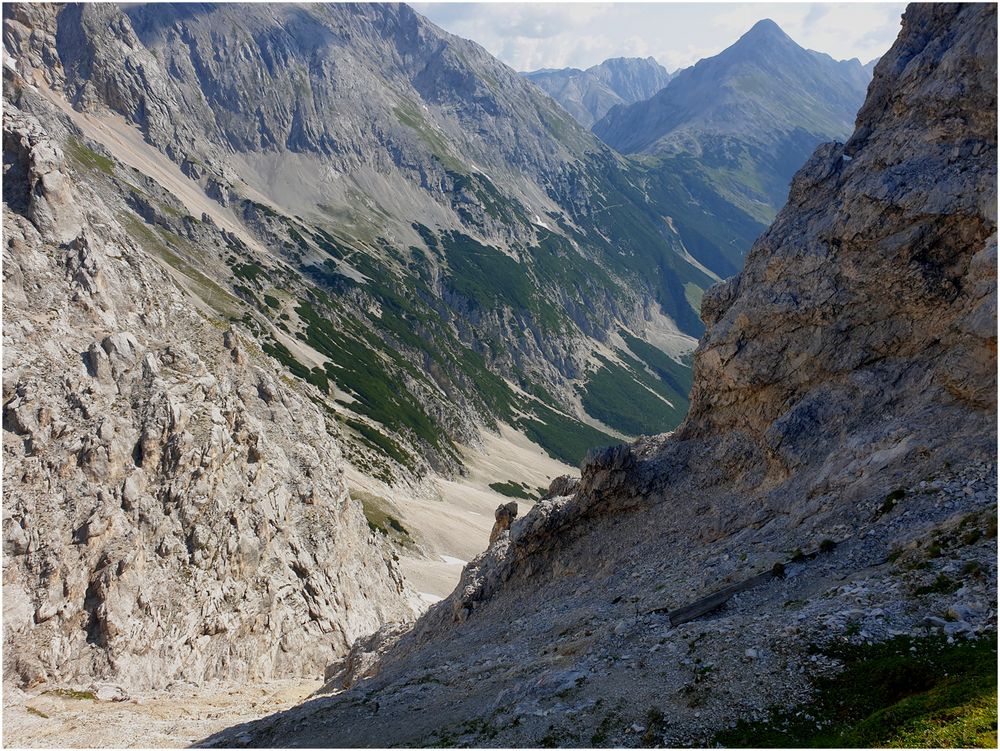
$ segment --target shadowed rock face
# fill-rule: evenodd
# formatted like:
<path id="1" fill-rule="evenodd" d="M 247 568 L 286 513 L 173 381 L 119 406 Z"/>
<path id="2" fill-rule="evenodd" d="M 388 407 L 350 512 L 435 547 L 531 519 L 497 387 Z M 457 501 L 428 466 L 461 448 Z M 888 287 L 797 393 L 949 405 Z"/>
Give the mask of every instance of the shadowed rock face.
<path id="1" fill-rule="evenodd" d="M 568 745 L 638 745 L 650 705 L 670 719 L 657 736 L 666 745 L 708 745 L 723 723 L 801 701 L 812 670 L 808 644 L 851 637 L 844 624 L 857 616 L 878 640 L 895 633 L 926 633 L 924 613 L 947 606 L 945 598 L 919 596 L 912 569 L 892 564 L 902 550 L 913 556 L 965 519 L 995 519 L 996 370 L 996 7 L 991 5 L 921 5 L 909 7 L 899 39 L 878 65 L 868 99 L 849 142 L 820 146 L 795 178 L 788 204 L 752 251 L 742 274 L 708 293 L 702 311 L 707 329 L 697 352 L 692 411 L 678 433 L 590 454 L 573 495 L 542 500 L 465 569 L 459 589 L 390 647 L 386 638 L 371 643 L 361 674 L 370 678 L 346 696 L 321 700 L 218 739 L 222 742 L 359 745 L 371 742 L 536 745 L 544 738 Z M 974 537 L 955 548 L 955 556 L 977 557 L 985 576 L 966 578 L 955 595 L 973 599 L 984 616 L 980 629 L 995 629 L 995 539 Z M 657 619 L 656 611 L 693 603 L 755 573 L 761 586 L 737 596 L 720 614 L 676 626 Z M 950 565 L 923 552 L 928 577 Z M 892 499 L 910 499 L 898 514 L 885 495 Z M 794 549 L 825 552 L 808 560 Z"/>

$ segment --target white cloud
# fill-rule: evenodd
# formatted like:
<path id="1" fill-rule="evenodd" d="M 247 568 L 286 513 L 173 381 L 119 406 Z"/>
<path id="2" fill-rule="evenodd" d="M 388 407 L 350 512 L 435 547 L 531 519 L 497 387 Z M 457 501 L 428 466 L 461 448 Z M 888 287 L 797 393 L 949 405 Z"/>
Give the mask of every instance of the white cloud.
<path id="1" fill-rule="evenodd" d="M 613 56 L 653 56 L 671 70 L 692 65 L 696 60 L 719 53 L 761 18 L 771 18 L 802 46 L 825 52 L 838 59 L 857 57 L 865 62 L 884 53 L 895 39 L 904 3 L 557 3 L 491 3 L 414 3 L 414 8 L 448 31 L 477 42 L 516 70 L 531 70 L 543 67 L 586 67 Z"/>

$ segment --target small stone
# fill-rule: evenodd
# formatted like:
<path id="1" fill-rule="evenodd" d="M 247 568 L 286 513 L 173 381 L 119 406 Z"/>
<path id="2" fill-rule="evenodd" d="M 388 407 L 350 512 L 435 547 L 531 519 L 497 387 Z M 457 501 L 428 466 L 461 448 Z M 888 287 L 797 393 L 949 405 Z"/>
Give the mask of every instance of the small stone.
<path id="1" fill-rule="evenodd" d="M 957 621 L 971 621 L 975 619 L 975 611 L 966 605 L 962 604 L 953 604 L 946 612 L 947 618 Z"/>
<path id="2" fill-rule="evenodd" d="M 119 686 L 111 684 L 105 684 L 97 687 L 95 694 L 96 698 L 100 701 L 104 701 L 119 702 L 126 701 L 130 698 L 125 691 Z"/>
<path id="3" fill-rule="evenodd" d="M 955 635 L 975 633 L 971 625 L 963 621 L 947 623 L 944 627 L 944 633 L 950 637 Z"/>

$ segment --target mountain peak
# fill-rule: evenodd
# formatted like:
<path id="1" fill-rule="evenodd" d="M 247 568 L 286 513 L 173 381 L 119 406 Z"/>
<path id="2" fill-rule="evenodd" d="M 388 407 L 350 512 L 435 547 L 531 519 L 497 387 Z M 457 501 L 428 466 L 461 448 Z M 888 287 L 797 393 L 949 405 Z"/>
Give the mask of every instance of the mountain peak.
<path id="1" fill-rule="evenodd" d="M 755 23 L 754 26 L 743 36 L 755 35 L 760 36 L 770 34 L 779 34 L 786 37 L 784 32 L 776 22 L 769 18 L 764 18 Z"/>
<path id="2" fill-rule="evenodd" d="M 784 32 L 778 24 L 769 18 L 758 20 L 732 47 L 739 48 L 751 43 L 755 46 L 765 43 L 772 44 L 777 43 L 798 45 Z"/>

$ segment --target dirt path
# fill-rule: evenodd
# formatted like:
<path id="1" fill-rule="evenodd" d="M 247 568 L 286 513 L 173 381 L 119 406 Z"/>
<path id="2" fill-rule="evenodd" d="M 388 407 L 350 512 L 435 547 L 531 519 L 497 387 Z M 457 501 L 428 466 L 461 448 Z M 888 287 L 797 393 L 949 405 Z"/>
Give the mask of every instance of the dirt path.
<path id="1" fill-rule="evenodd" d="M 3 714 L 3 747 L 39 748 L 94 747 L 99 748 L 186 747 L 222 729 L 285 709 L 299 703 L 321 685 L 321 681 L 300 679 L 238 685 L 212 683 L 199 686 L 183 684 L 165 692 L 137 694 L 124 701 L 102 701 L 52 693 L 26 692 L 5 688 Z"/>

